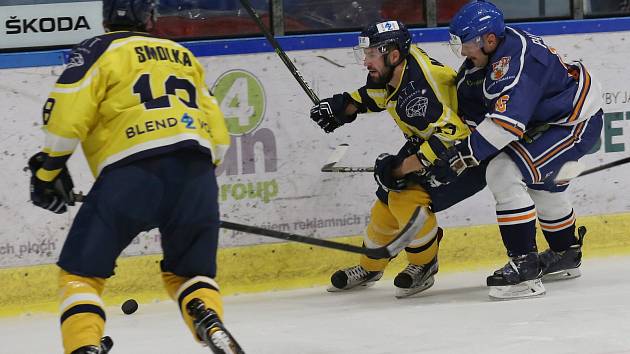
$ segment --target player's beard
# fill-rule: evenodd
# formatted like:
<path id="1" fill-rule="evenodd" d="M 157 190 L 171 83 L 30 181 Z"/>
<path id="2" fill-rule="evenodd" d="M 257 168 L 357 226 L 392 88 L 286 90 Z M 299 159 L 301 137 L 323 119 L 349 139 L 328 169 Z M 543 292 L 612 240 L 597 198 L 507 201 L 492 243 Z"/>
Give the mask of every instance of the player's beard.
<path id="1" fill-rule="evenodd" d="M 386 65 L 380 70 L 375 70 L 378 74 L 378 76 L 372 76 L 371 74 L 371 77 L 375 83 L 383 85 L 388 84 L 391 80 L 393 76 L 394 68 L 394 67 Z"/>

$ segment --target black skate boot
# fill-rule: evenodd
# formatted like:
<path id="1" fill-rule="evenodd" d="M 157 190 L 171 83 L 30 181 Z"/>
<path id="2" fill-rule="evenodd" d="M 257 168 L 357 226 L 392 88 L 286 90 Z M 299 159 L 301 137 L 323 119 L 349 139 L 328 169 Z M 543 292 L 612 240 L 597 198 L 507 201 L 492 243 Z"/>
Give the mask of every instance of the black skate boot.
<path id="1" fill-rule="evenodd" d="M 192 317 L 198 337 L 209 346 L 213 353 L 218 354 L 244 354 L 244 352 L 231 334 L 224 326 L 215 312 L 206 308 L 204 303 L 199 299 L 195 298 L 188 303 L 186 307 L 189 314 Z"/>
<path id="2" fill-rule="evenodd" d="M 106 354 L 110 351 L 113 346 L 113 340 L 108 336 L 104 336 L 100 342 L 100 346 L 95 346 L 91 345 L 87 346 L 84 346 L 73 351 L 71 354 Z"/>
<path id="3" fill-rule="evenodd" d="M 558 252 L 548 249 L 538 255 L 541 264 L 543 275 L 543 280 L 550 281 L 561 280 L 575 278 L 581 276 L 581 272 L 579 268 L 581 264 L 582 253 L 581 248 L 583 244 L 583 240 L 587 230 L 583 225 L 578 228 L 578 243 L 569 247 L 567 250 Z"/>
<path id="4" fill-rule="evenodd" d="M 504 267 L 496 271 L 491 276 L 487 277 L 487 284 L 490 288 L 489 296 L 494 299 L 507 299 L 524 298 L 543 295 L 545 294 L 545 289 L 541 281 L 542 271 L 537 252 L 531 252 L 526 254 L 513 257 Z"/>
<path id="5" fill-rule="evenodd" d="M 406 268 L 395 277 L 394 282 L 396 289 L 396 298 L 405 298 L 423 291 L 434 285 L 434 276 L 438 271 L 438 262 L 436 256 L 432 261 L 427 264 L 423 265 L 408 264 Z"/>
<path id="6" fill-rule="evenodd" d="M 382 277 L 383 273 L 382 271 L 367 271 L 360 265 L 336 271 L 331 277 L 332 286 L 327 289 L 330 292 L 338 292 L 352 289 L 358 287 L 358 286 L 367 287 L 371 286 Z"/>

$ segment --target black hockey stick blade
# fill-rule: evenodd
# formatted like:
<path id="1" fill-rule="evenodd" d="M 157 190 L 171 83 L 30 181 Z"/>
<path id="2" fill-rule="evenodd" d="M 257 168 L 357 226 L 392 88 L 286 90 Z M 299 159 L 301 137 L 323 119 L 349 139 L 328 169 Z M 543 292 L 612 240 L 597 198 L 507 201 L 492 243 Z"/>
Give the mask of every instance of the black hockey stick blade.
<path id="1" fill-rule="evenodd" d="M 280 239 L 308 244 L 321 247 L 339 250 L 354 253 L 363 254 L 375 259 L 384 258 L 389 258 L 395 256 L 413 240 L 424 224 L 427 217 L 426 208 L 418 207 L 413 214 L 410 220 L 394 240 L 382 247 L 376 248 L 368 248 L 327 240 L 310 237 L 274 230 L 265 229 L 255 226 L 246 225 L 225 221 L 221 221 L 221 228 Z"/>
<path id="2" fill-rule="evenodd" d="M 322 172 L 330 172 L 349 173 L 370 172 L 374 172 L 374 168 L 372 167 L 361 167 L 339 166 L 334 166 L 332 167 L 328 167 L 325 171 L 322 167 Z"/>

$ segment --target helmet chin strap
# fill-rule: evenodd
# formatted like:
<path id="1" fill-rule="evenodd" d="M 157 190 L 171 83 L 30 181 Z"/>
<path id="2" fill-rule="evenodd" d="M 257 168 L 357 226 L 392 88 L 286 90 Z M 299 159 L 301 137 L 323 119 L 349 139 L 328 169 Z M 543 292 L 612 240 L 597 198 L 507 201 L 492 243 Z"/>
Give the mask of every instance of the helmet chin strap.
<path id="1" fill-rule="evenodd" d="M 389 69 L 388 73 L 382 77 L 383 84 L 386 84 L 390 82 L 393 76 L 394 70 L 405 58 L 401 56 L 397 62 L 392 64 L 389 60 L 389 52 L 384 58 L 384 63 L 385 67 Z"/>

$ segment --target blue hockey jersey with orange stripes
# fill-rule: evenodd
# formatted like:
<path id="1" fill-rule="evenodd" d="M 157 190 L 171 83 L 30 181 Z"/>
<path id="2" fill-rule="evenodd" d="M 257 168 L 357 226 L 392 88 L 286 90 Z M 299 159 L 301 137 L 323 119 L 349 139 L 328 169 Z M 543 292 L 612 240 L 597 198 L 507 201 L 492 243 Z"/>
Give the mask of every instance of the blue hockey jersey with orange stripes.
<path id="1" fill-rule="evenodd" d="M 478 97 L 483 101 L 478 103 L 486 112 L 485 118 L 478 125 L 476 130 L 464 141 L 477 160 L 483 160 L 500 150 L 512 141 L 521 139 L 527 130 L 546 124 L 557 125 L 574 125 L 591 117 L 602 108 L 601 89 L 581 63 L 565 64 L 553 48 L 547 46 L 541 38 L 521 30 L 506 27 L 505 37 L 490 57 L 487 66 L 480 71 L 467 60 L 460 71 L 458 86 L 458 96 L 464 95 L 470 98 Z M 479 80 L 480 73 L 484 76 L 482 85 L 463 86 L 467 76 L 470 81 Z M 466 93 L 467 88 L 473 91 Z"/>

